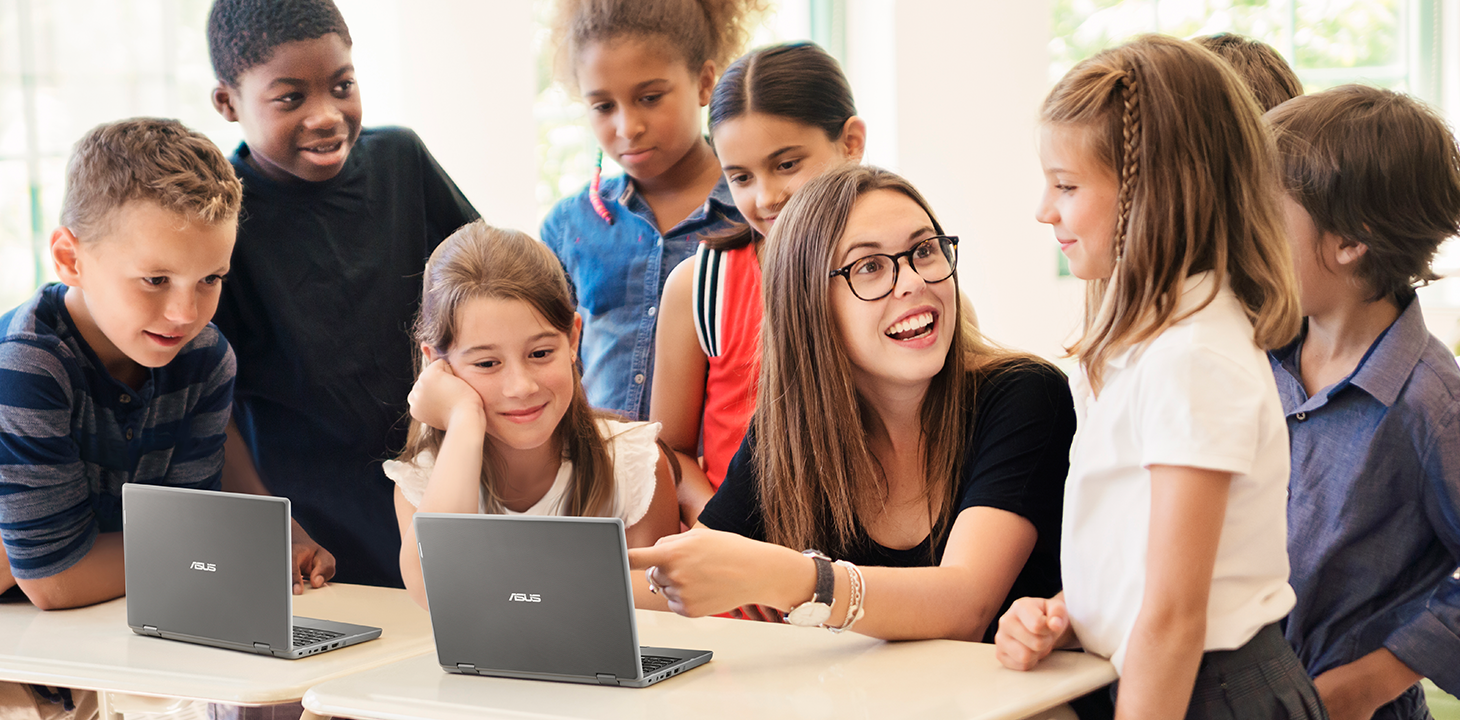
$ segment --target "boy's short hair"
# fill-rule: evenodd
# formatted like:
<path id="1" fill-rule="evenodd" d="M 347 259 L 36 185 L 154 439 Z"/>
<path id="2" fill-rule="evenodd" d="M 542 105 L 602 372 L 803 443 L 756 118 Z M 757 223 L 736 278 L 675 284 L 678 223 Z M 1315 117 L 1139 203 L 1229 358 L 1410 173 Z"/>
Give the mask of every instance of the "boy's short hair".
<path id="1" fill-rule="evenodd" d="M 209 225 L 236 219 L 242 198 L 242 185 L 229 162 L 207 137 L 171 119 L 137 118 L 101 124 L 91 130 L 77 143 L 67 167 L 67 179 L 60 222 L 83 240 L 108 231 L 107 220 L 114 211 L 133 199 L 154 202 L 162 208 Z"/>
<path id="2" fill-rule="evenodd" d="M 331 33 L 338 34 L 348 48 L 352 45 L 351 36 L 342 15 L 332 0 L 215 0 L 209 15 L 207 31 L 210 58 L 217 78 L 230 86 L 236 86 L 238 77 L 251 68 L 269 61 L 275 48 L 283 43 L 320 38 Z"/>
<path id="3" fill-rule="evenodd" d="M 1430 266 L 1439 245 L 1460 230 L 1460 153 L 1451 130 L 1435 111 L 1405 94 L 1363 85 L 1346 85 L 1289 101 L 1265 115 L 1274 132 L 1284 188 L 1308 212 L 1317 230 L 1365 244 L 1369 248 L 1356 267 L 1356 273 L 1372 291 L 1371 301 L 1389 297 L 1402 301 L 1411 294 L 1415 285 L 1439 279 Z"/>
<path id="4" fill-rule="evenodd" d="M 1193 38 L 1192 41 L 1217 54 L 1230 64 L 1244 80 L 1264 112 L 1304 93 L 1302 85 L 1294 70 L 1276 49 L 1266 43 L 1239 34 L 1219 33 Z"/>

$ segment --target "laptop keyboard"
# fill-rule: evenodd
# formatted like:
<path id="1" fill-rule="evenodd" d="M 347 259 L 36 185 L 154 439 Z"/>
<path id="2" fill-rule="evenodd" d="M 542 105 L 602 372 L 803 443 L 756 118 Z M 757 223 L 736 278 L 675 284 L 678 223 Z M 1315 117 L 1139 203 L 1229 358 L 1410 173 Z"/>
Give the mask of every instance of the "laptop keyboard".
<path id="1" fill-rule="evenodd" d="M 294 626 L 292 642 L 294 647 L 302 647 L 316 644 L 337 638 L 342 637 L 344 633 L 306 627 Z"/>
<path id="2" fill-rule="evenodd" d="M 679 658 L 645 655 L 641 657 L 643 674 L 647 676 L 672 664 L 678 662 Z"/>

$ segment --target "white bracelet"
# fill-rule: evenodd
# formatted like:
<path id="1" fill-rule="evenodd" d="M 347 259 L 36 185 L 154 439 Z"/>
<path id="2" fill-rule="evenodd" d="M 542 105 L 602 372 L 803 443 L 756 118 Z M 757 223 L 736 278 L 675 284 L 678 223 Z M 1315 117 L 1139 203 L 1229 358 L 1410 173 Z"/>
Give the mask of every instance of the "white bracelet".
<path id="1" fill-rule="evenodd" d="M 855 623 L 863 617 L 865 613 L 863 608 L 865 588 L 864 578 L 859 568 L 850 562 L 838 559 L 835 563 L 847 569 L 850 589 L 850 596 L 843 624 L 836 627 L 826 626 L 829 631 L 838 634 L 851 629 Z"/>

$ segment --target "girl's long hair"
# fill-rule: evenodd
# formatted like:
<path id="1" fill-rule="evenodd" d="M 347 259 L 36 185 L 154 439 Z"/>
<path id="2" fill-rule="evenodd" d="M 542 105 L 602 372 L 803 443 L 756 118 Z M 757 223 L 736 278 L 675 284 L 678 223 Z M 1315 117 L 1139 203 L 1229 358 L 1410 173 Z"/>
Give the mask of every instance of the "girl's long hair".
<path id="1" fill-rule="evenodd" d="M 1080 62 L 1054 87 L 1042 106 L 1041 122 L 1084 133 L 1085 146 L 1119 178 L 1118 217 L 1113 246 L 1116 260 L 1111 278 L 1088 282 L 1084 335 L 1068 350 L 1078 357 L 1093 390 L 1099 392 L 1106 363 L 1121 352 L 1146 341 L 1208 304 L 1224 282 L 1230 285 L 1254 326 L 1256 343 L 1265 350 L 1281 346 L 1296 336 L 1302 318 L 1280 206 L 1272 140 L 1261 123 L 1259 108 L 1234 71 L 1216 55 L 1192 43 L 1162 35 L 1146 35 Z M 1217 281 L 1210 296 L 1183 314 L 1176 314 L 1187 276 L 1210 270 Z"/>
<path id="2" fill-rule="evenodd" d="M 831 142 L 839 141 L 849 119 L 857 114 L 851 88 L 837 60 L 815 43 L 802 41 L 759 48 L 739 58 L 727 68 L 715 86 L 708 110 L 709 126 L 712 138 L 718 125 L 753 112 L 775 116 L 820 129 Z M 749 224 L 741 223 L 736 227 L 703 241 L 712 249 L 729 250 L 744 246 L 754 241 L 758 234 Z"/>
<path id="3" fill-rule="evenodd" d="M 803 186 L 786 205 L 766 242 L 763 291 L 762 361 L 754 426 L 761 505 L 768 541 L 792 548 L 817 548 L 837 557 L 864 545 L 867 539 L 857 515 L 858 509 L 881 507 L 889 495 L 885 473 L 870 449 L 868 437 L 885 430 L 880 419 L 857 390 L 844 342 L 829 302 L 830 271 L 850 213 L 861 196 L 880 189 L 902 193 L 924 209 L 938 234 L 943 232 L 926 200 L 903 178 L 875 167 L 848 165 L 830 170 Z M 951 524 L 958 481 L 977 393 L 983 382 L 1000 369 L 1032 359 L 999 350 L 984 340 L 958 303 L 944 312 L 958 311 L 948 356 L 926 391 L 919 411 L 927 505 L 932 527 L 931 548 L 937 549 Z"/>
<path id="4" fill-rule="evenodd" d="M 448 353 L 459 333 L 457 324 L 462 306 L 473 298 L 525 301 L 555 330 L 571 336 L 575 310 L 566 276 L 557 258 L 543 245 L 522 232 L 491 227 L 479 219 L 457 230 L 433 251 L 424 274 L 421 310 L 414 329 L 416 344 L 430 346 L 439 357 Z M 614 495 L 612 463 L 597 424 L 597 416 L 588 404 L 576 362 L 573 369 L 573 393 L 569 406 L 557 427 L 554 440 L 573 464 L 574 480 L 564 512 L 574 516 L 604 516 L 610 514 Z M 484 443 L 481 483 L 488 513 L 504 512 L 499 490 L 504 471 L 490 441 Z M 409 463 L 425 451 L 437 456 L 445 433 L 411 419 L 407 445 L 397 460 Z M 418 373 L 428 364 L 424 355 L 418 358 Z"/>

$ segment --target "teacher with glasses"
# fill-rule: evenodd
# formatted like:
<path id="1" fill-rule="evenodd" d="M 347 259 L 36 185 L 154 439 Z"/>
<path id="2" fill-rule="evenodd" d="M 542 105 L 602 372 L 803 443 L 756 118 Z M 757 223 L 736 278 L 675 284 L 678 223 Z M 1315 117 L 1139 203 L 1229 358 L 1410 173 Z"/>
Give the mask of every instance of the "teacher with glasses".
<path id="1" fill-rule="evenodd" d="M 757 412 L 721 486 L 692 530 L 628 553 L 667 609 L 692 617 L 728 612 L 891 639 L 945 638 L 991 642 L 999 616 L 1015 597 L 1050 597 L 1060 590 L 1059 548 L 1062 495 L 1075 419 L 1068 382 L 1060 371 L 1036 357 L 1004 351 L 983 338 L 964 311 L 958 286 L 956 237 L 945 234 L 924 198 L 904 178 L 877 168 L 848 164 L 804 185 L 783 209 L 766 243 L 763 281 L 765 305 Z"/>

